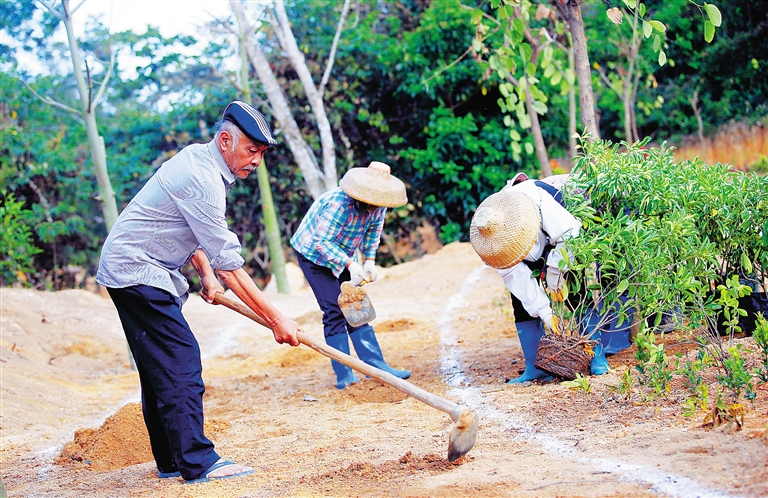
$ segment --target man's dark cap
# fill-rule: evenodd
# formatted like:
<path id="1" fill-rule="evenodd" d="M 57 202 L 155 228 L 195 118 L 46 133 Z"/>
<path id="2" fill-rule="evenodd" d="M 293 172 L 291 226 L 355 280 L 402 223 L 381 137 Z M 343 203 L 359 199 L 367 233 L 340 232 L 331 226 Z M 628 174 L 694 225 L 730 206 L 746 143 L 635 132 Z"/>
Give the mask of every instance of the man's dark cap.
<path id="1" fill-rule="evenodd" d="M 255 142 L 269 146 L 277 147 L 279 144 L 273 135 L 270 127 L 264 115 L 249 104 L 241 101 L 232 101 L 226 108 L 222 116 L 222 120 L 228 120 L 236 124 L 243 132 L 247 136 Z"/>

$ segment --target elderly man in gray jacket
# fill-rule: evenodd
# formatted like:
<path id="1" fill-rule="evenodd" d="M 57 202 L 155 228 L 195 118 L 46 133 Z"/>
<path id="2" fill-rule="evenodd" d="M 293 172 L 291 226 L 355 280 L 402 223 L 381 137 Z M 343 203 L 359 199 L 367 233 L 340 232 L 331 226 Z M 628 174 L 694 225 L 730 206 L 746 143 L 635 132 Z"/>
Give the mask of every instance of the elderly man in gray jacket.
<path id="1" fill-rule="evenodd" d="M 239 239 L 228 228 L 225 214 L 227 193 L 236 179 L 244 179 L 259 166 L 266 151 L 277 143 L 264 116 L 250 105 L 235 100 L 225 109 L 219 129 L 211 143 L 189 145 L 161 166 L 121 213 L 103 246 L 96 281 L 106 287 L 116 307 L 140 376 L 143 412 L 160 478 L 181 477 L 188 483 L 246 475 L 255 472 L 251 468 L 220 458 L 203 430 L 203 393 L 202 366 L 199 346 L 181 311 L 188 294 L 188 283 L 179 270 L 189 261 L 201 277 L 202 297 L 212 304 L 215 294 L 225 292 L 217 276 L 249 307 L 269 324 L 277 342 L 297 346 L 300 327 L 270 304 L 244 269 Z"/>

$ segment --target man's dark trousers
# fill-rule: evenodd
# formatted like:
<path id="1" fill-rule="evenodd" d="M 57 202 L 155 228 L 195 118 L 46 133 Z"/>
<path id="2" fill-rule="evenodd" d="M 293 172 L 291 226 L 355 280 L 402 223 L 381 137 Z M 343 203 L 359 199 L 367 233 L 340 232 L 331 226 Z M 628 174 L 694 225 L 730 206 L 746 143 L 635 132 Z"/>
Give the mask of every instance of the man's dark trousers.
<path id="1" fill-rule="evenodd" d="M 312 262 L 299 252 L 294 250 L 299 265 L 314 294 L 323 314 L 324 333 L 325 337 L 351 333 L 367 325 L 359 327 L 353 327 L 348 324 L 338 303 L 341 283 L 350 280 L 349 270 L 345 268 L 337 279 L 331 269 Z"/>
<path id="2" fill-rule="evenodd" d="M 124 288 L 108 288 L 109 293 L 117 310 L 140 376 L 144 420 L 149 434 L 152 449 L 159 471 L 172 472 L 178 469 L 184 479 L 196 479 L 219 459 L 213 444 L 204 434 L 204 425 L 202 397 L 205 389 L 202 379 L 202 367 L 199 345 L 181 311 L 181 300 L 164 290 L 146 285 L 137 285 Z"/>

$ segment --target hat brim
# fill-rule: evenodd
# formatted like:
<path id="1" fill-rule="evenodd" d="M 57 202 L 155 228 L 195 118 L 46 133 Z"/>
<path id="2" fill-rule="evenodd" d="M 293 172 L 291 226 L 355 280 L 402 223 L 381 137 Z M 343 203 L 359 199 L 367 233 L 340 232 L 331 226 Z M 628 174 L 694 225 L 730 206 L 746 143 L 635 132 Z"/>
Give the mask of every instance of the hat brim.
<path id="1" fill-rule="evenodd" d="M 405 186 L 402 181 L 388 173 L 384 174 L 371 168 L 351 168 L 344 176 L 339 183 L 340 186 L 348 196 L 356 200 L 375 206 L 393 208 L 405 205 L 408 201 Z"/>
<path id="2" fill-rule="evenodd" d="M 486 198 L 478 207 L 470 225 L 470 241 L 475 251 L 485 263 L 494 268 L 501 269 L 509 268 L 521 262 L 532 249 L 537 239 L 541 224 L 539 209 L 530 197 L 521 192 L 502 190 Z"/>

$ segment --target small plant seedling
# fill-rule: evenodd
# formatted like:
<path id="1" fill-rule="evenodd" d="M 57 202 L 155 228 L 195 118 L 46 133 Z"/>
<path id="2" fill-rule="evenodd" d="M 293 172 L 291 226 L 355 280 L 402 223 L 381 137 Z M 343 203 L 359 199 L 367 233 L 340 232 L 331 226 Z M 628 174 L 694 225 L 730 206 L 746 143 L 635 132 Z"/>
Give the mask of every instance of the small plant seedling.
<path id="1" fill-rule="evenodd" d="M 581 391 L 585 393 L 590 393 L 592 389 L 591 385 L 588 378 L 580 375 L 577 372 L 575 380 L 567 381 L 562 382 L 562 384 L 572 390 Z"/>

